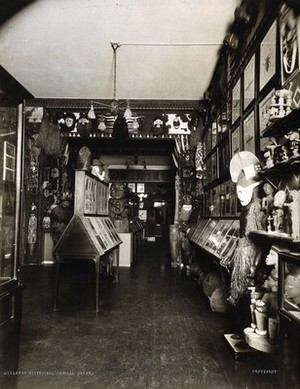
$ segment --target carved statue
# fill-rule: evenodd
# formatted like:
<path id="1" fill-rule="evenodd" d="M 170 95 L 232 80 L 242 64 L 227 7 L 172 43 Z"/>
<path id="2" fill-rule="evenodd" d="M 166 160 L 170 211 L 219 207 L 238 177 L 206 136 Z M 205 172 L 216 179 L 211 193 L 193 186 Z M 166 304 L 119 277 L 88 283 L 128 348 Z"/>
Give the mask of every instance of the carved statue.
<path id="1" fill-rule="evenodd" d="M 111 184 L 110 192 L 111 196 L 109 200 L 109 215 L 116 228 L 119 233 L 125 233 L 129 232 L 128 206 L 128 194 L 127 187 L 124 183 L 116 182 Z"/>

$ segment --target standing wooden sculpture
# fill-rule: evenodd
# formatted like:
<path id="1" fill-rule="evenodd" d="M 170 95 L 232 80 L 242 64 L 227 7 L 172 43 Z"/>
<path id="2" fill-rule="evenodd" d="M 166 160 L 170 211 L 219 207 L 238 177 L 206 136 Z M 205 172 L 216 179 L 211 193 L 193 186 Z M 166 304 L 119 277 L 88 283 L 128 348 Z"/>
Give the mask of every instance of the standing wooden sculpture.
<path id="1" fill-rule="evenodd" d="M 236 305 L 240 297 L 247 292 L 249 286 L 253 284 L 256 267 L 258 263 L 260 254 L 257 248 L 249 238 L 249 232 L 253 230 L 263 230 L 262 219 L 261 203 L 257 195 L 257 188 L 260 183 L 257 176 L 257 172 L 259 164 L 258 160 L 251 152 L 243 151 L 234 155 L 230 163 L 230 170 L 232 181 L 236 183 L 237 196 L 242 206 L 240 217 L 240 226 L 239 237 L 233 260 L 233 269 L 231 279 L 229 303 Z"/>

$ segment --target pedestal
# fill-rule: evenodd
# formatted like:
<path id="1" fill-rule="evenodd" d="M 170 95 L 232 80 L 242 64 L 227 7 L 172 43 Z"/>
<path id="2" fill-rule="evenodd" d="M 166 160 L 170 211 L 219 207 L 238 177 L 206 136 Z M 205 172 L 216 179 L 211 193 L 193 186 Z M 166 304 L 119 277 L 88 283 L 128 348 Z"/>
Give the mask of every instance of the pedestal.
<path id="1" fill-rule="evenodd" d="M 123 243 L 120 244 L 119 255 L 119 266 L 122 267 L 130 267 L 133 261 L 133 233 L 118 233 L 119 236 Z"/>
<path id="2" fill-rule="evenodd" d="M 253 328 L 248 327 L 244 329 L 244 331 L 245 339 L 247 343 L 251 347 L 259 351 L 266 353 L 274 353 L 276 352 L 278 348 L 278 344 L 274 344 L 267 335 L 265 336 L 258 335 L 257 333 L 253 331 Z"/>
<path id="3" fill-rule="evenodd" d="M 240 338 L 236 338 L 237 334 L 231 333 L 233 334 L 225 334 L 224 336 L 226 343 L 229 347 L 230 353 L 231 351 L 235 359 L 236 360 L 240 360 L 244 359 L 250 355 L 257 353 L 257 351 L 249 346 L 245 341 L 244 337 Z"/>
<path id="4" fill-rule="evenodd" d="M 44 233 L 43 236 L 43 254 L 42 252 L 43 258 L 43 262 L 44 264 L 48 263 L 52 263 L 54 262 L 53 257 L 52 250 L 53 252 L 53 242 L 50 233 Z"/>

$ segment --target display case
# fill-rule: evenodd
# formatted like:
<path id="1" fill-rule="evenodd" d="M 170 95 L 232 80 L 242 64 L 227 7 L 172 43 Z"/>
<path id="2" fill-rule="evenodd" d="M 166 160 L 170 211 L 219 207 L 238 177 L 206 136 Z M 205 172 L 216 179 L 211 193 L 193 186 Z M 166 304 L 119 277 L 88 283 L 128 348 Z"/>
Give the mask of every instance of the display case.
<path id="1" fill-rule="evenodd" d="M 289 253 L 280 253 L 279 256 L 279 312 L 282 318 L 286 319 L 298 326 L 300 325 L 300 253 L 294 253 L 298 255 L 294 255 Z"/>
<path id="2" fill-rule="evenodd" d="M 19 83 L 0 66 L 0 364 L 1 368 L 0 381 L 0 387 L 12 387 L 2 371 L 18 371 L 18 357 L 21 316 L 21 301 L 22 283 L 20 277 L 20 257 L 21 249 L 19 245 L 20 239 L 20 219 L 22 176 L 21 168 L 22 148 L 22 99 L 32 97 Z"/>
<path id="3" fill-rule="evenodd" d="M 197 225 L 193 233 L 190 238 L 191 242 L 192 242 L 197 246 L 212 254 L 221 261 L 222 261 L 230 255 L 232 255 L 234 250 L 236 241 L 238 237 L 239 229 L 239 221 L 231 219 L 202 219 Z"/>
<path id="4" fill-rule="evenodd" d="M 89 171 L 85 169 L 75 169 L 75 183 L 74 214 L 72 218 L 58 241 L 53 249 L 53 253 L 56 263 L 56 281 L 54 301 L 54 310 L 57 310 L 58 291 L 60 272 L 60 262 L 66 259 L 77 260 L 91 260 L 95 262 L 95 301 L 96 311 L 99 312 L 99 277 L 102 258 L 109 256 L 108 264 L 110 268 L 115 267 L 115 278 L 117 282 L 119 278 L 119 246 L 122 242 L 116 229 L 108 215 L 108 203 L 109 191 L 108 184 L 101 181 Z"/>

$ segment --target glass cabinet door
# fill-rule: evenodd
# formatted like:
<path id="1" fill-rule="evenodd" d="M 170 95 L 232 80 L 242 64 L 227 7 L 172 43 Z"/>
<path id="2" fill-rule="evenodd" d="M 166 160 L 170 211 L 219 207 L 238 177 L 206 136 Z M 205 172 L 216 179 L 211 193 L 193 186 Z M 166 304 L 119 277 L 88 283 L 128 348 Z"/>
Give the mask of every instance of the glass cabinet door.
<path id="1" fill-rule="evenodd" d="M 16 173 L 17 159 L 17 142 L 18 120 L 18 108 L 3 106 L 0 103 L 0 285 L 16 277 L 15 250 L 16 228 L 16 213 L 17 177 Z"/>
<path id="2" fill-rule="evenodd" d="M 300 257 L 295 258 L 291 256 L 285 255 L 281 255 L 281 280 L 282 284 L 281 293 L 282 293 L 281 300 L 281 310 L 286 314 L 294 321 L 300 324 Z"/>

